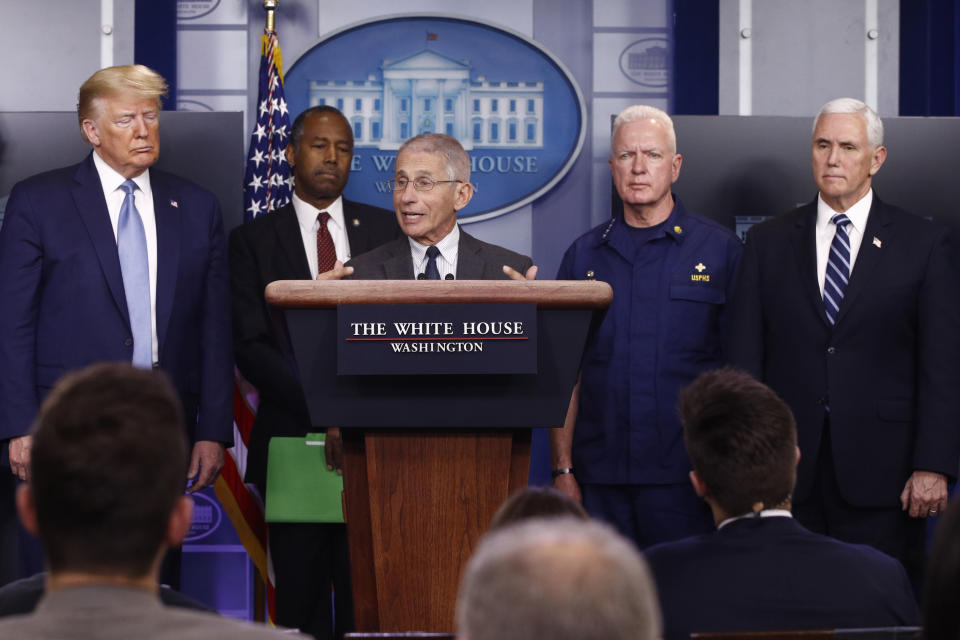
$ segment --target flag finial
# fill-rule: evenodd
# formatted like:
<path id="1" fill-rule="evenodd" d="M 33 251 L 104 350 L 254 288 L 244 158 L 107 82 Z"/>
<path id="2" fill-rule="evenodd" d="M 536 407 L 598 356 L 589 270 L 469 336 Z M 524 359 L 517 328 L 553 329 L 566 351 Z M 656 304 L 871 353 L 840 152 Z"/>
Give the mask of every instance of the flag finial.
<path id="1" fill-rule="evenodd" d="M 275 12 L 279 5 L 279 0 L 263 0 L 263 6 L 266 12 L 266 21 L 265 30 L 272 33 L 275 29 Z"/>

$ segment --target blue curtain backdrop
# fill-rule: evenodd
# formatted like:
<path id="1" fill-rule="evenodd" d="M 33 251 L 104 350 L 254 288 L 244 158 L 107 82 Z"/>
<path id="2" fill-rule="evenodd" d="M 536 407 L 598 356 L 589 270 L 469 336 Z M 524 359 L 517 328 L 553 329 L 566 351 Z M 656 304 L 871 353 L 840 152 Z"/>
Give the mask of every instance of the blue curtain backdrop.
<path id="1" fill-rule="evenodd" d="M 900 3 L 900 116 L 960 116 L 960 9 L 960 0 L 913 0 Z"/>

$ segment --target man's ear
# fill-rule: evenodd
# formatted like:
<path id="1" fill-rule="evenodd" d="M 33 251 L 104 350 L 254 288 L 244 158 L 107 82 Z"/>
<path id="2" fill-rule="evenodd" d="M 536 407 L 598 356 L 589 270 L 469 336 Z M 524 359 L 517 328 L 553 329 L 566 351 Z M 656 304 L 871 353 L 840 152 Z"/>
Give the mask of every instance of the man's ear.
<path id="1" fill-rule="evenodd" d="M 459 211 L 466 207 L 469 202 L 472 198 L 474 192 L 472 183 L 465 182 L 457 185 L 457 192 L 454 205 L 455 210 Z"/>
<path id="2" fill-rule="evenodd" d="M 91 119 L 88 118 L 83 120 L 81 126 L 88 141 L 95 147 L 99 147 L 101 143 L 98 128 L 95 122 Z"/>
<path id="3" fill-rule="evenodd" d="M 28 483 L 22 483 L 17 488 L 15 497 L 17 510 L 20 519 L 25 529 L 35 535 L 39 535 L 39 529 L 37 519 L 36 509 Z"/>
<path id="4" fill-rule="evenodd" d="M 285 150 L 285 155 L 288 165 L 292 168 L 295 164 L 295 150 L 292 144 L 288 144 Z"/>
<path id="5" fill-rule="evenodd" d="M 706 496 L 707 490 L 707 486 L 699 475 L 694 469 L 689 472 L 689 477 L 694 490 L 698 497 L 703 498 Z"/>
<path id="6" fill-rule="evenodd" d="M 169 520 L 165 537 L 165 542 L 168 547 L 175 547 L 180 546 L 189 530 L 192 523 L 192 515 L 194 502 L 192 498 L 184 495 L 179 497 L 176 502 L 173 509 Z"/>
<path id="7" fill-rule="evenodd" d="M 871 167 L 869 171 L 869 175 L 872 176 L 878 172 L 885 160 L 887 155 L 887 151 L 885 147 L 881 145 L 874 150 L 871 161 Z"/>

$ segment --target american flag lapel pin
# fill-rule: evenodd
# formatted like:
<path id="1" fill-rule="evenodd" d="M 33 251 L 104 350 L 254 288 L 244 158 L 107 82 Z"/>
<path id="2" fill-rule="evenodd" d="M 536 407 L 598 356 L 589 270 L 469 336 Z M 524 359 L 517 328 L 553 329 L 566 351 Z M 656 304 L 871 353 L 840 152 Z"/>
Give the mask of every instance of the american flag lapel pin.
<path id="1" fill-rule="evenodd" d="M 171 207 L 178 208 L 179 208 L 179 206 L 178 201 L 171 199 L 169 203 Z"/>
<path id="2" fill-rule="evenodd" d="M 872 242 L 872 244 L 878 248 L 882 248 L 882 244 L 880 239 L 874 236 Z"/>

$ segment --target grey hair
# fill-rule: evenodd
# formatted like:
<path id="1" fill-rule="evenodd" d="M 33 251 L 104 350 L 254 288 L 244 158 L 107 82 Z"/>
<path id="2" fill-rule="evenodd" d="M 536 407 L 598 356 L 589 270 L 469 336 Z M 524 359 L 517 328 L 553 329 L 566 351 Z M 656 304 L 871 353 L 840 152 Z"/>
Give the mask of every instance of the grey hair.
<path id="1" fill-rule="evenodd" d="M 646 119 L 652 119 L 661 123 L 667 132 L 669 149 L 671 154 L 676 154 L 677 146 L 675 128 L 672 120 L 668 114 L 661 109 L 648 105 L 633 105 L 622 110 L 614 120 L 613 127 L 611 134 L 611 151 L 615 151 L 613 147 L 617 132 L 622 125 L 634 121 Z"/>
<path id="2" fill-rule="evenodd" d="M 553 640 L 653 640 L 661 636 L 662 626 L 656 590 L 646 563 L 633 545 L 605 524 L 568 517 L 531 518 L 488 533 L 480 542 L 463 575 L 456 604 L 457 634 L 470 640 L 528 640 L 533 637 Z"/>
<path id="3" fill-rule="evenodd" d="M 404 142 L 397 151 L 397 156 L 406 151 L 413 152 L 438 153 L 444 155 L 448 178 L 452 180 L 460 180 L 466 183 L 470 181 L 470 160 L 468 155 L 456 138 L 445 134 L 435 133 L 424 133 L 411 138 Z"/>
<path id="4" fill-rule="evenodd" d="M 874 150 L 883 145 L 884 133 L 883 124 L 878 114 L 870 107 L 860 100 L 852 98 L 839 98 L 830 101 L 823 105 L 817 114 L 813 124 L 814 132 L 821 117 L 828 114 L 859 114 L 865 121 L 868 142 Z"/>

